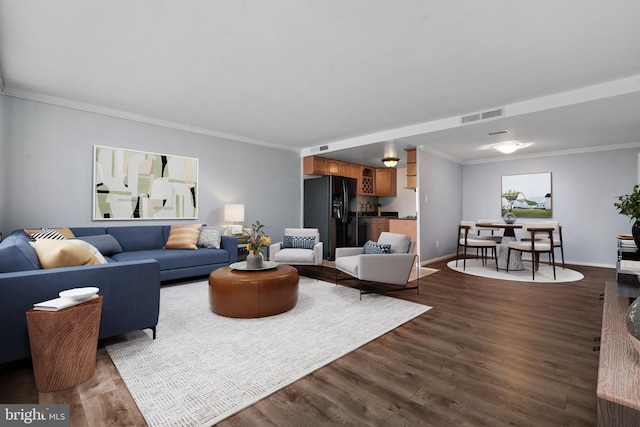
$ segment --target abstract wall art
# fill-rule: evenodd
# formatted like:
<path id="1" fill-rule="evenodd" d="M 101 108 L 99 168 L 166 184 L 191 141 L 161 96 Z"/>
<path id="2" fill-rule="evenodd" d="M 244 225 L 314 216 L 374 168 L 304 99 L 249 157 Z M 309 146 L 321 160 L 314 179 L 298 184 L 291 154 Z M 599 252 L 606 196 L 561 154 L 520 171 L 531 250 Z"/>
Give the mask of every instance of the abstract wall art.
<path id="1" fill-rule="evenodd" d="M 198 219 L 198 159 L 185 157 L 100 146 L 95 145 L 94 150 L 93 215 L 93 220 L 172 219 Z"/>

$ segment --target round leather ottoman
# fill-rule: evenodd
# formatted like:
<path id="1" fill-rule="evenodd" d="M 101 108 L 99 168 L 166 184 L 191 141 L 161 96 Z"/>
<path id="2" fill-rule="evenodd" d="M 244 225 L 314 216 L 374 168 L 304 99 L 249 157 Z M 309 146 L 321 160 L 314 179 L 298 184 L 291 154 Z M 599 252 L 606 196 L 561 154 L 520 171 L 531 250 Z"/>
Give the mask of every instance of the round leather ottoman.
<path id="1" fill-rule="evenodd" d="M 287 265 L 279 265 L 274 269 L 255 271 L 248 271 L 234 270 L 228 267 L 216 269 L 209 275 L 209 297 L 211 310 L 219 315 L 236 318 L 252 318 L 269 316 L 285 312 L 295 307 L 298 297 L 298 273 L 296 269 Z"/>

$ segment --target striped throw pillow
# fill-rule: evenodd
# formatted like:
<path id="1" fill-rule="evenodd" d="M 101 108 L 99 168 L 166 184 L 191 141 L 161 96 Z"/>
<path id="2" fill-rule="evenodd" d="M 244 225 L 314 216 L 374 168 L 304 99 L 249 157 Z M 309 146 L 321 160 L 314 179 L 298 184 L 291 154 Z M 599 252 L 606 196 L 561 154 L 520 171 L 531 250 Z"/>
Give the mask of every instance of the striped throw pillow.
<path id="1" fill-rule="evenodd" d="M 186 249 L 197 250 L 198 248 L 197 244 L 201 229 L 202 229 L 202 224 L 191 224 L 187 225 L 171 225 L 169 236 L 167 242 L 164 247 L 164 249 Z"/>
<path id="2" fill-rule="evenodd" d="M 30 235 L 30 238 L 33 240 L 45 239 L 60 240 L 64 240 L 67 238 L 63 234 L 53 229 L 47 228 L 43 228 L 37 232 Z"/>

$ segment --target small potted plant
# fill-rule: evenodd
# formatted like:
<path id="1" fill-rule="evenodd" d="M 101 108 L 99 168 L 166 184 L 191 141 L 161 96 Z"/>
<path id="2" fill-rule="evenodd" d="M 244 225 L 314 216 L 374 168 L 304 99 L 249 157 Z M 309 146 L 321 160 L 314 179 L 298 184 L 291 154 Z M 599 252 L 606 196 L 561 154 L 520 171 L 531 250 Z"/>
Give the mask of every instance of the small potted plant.
<path id="1" fill-rule="evenodd" d="M 614 202 L 614 207 L 618 209 L 619 214 L 627 216 L 634 222 L 631 229 L 633 238 L 637 246 L 640 248 L 640 188 L 637 184 L 633 186 L 633 191 L 629 194 L 618 196 L 618 202 Z"/>

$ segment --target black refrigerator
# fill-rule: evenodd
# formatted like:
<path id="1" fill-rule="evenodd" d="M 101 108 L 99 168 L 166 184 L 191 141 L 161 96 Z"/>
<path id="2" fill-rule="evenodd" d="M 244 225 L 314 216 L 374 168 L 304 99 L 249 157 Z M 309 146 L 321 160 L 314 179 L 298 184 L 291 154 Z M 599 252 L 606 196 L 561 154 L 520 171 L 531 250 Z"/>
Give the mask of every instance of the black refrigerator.
<path id="1" fill-rule="evenodd" d="M 358 219 L 356 214 L 357 208 L 357 180 L 352 178 L 333 176 L 324 176 L 317 178 L 304 179 L 304 228 L 318 228 L 323 247 L 325 259 L 331 260 L 335 259 L 335 248 L 342 247 L 357 246 Z"/>

